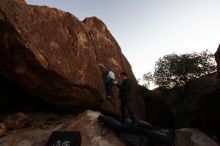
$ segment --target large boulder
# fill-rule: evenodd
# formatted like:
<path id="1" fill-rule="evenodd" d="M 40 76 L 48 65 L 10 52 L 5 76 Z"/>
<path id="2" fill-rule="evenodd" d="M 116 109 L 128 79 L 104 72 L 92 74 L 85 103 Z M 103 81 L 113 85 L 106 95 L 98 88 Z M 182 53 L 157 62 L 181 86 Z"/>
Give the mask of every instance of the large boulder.
<path id="1" fill-rule="evenodd" d="M 11 0 L 0 0 L 0 74 L 6 78 L 18 84 L 33 95 L 43 99 L 46 102 L 59 108 L 71 108 L 77 106 L 93 107 L 115 112 L 119 112 L 119 100 L 117 97 L 117 90 L 114 91 L 114 97 L 111 102 L 105 100 L 105 90 L 103 78 L 103 74 L 98 65 L 100 63 L 107 67 L 112 69 L 117 75 L 122 71 L 126 71 L 133 82 L 133 86 L 136 106 L 136 110 L 140 118 L 140 113 L 144 111 L 144 105 L 138 90 L 136 80 L 134 76 L 130 65 L 121 50 L 118 44 L 102 21 L 95 17 L 87 18 L 83 21 L 78 20 L 78 18 L 70 14 L 57 9 L 51 8 L 44 6 L 32 6 Z"/>

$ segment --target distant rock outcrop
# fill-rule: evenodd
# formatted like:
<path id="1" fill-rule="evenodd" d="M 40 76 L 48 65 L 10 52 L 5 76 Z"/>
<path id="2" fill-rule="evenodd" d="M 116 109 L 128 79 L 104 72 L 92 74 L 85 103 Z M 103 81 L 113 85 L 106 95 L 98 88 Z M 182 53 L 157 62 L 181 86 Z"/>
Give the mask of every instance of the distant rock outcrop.
<path id="1" fill-rule="evenodd" d="M 75 106 L 96 107 L 104 110 L 118 112 L 119 110 L 119 100 L 117 96 L 117 90 L 114 91 L 114 97 L 111 102 L 105 100 L 105 89 L 103 79 L 103 75 L 98 65 L 100 63 L 107 67 L 112 69 L 117 75 L 122 71 L 126 71 L 132 80 L 137 113 L 141 114 L 144 110 L 144 103 L 141 98 L 137 87 L 137 83 L 132 71 L 131 67 L 121 50 L 118 44 L 102 21 L 95 17 L 87 18 L 83 21 L 79 21 L 75 16 L 57 9 L 51 8 L 44 6 L 32 6 L 20 3 L 13 0 L 0 0 L 0 74 L 9 80 L 17 83 L 33 95 L 43 99 L 46 102 L 59 108 L 71 108 Z"/>
<path id="2" fill-rule="evenodd" d="M 217 81 L 217 73 L 213 73 L 190 81 L 183 87 L 178 87 L 170 89 L 167 89 L 160 87 L 152 91 L 143 90 L 145 99 L 147 104 L 147 117 L 151 123 L 159 125 L 169 125 L 167 124 L 173 125 L 177 128 L 186 127 L 197 128 L 216 137 L 216 139 L 220 140 L 219 127 L 220 119 L 218 115 L 220 115 L 220 97 L 219 99 L 220 94 L 220 90 L 216 87 Z M 165 123 L 168 122 L 168 124 Z"/>

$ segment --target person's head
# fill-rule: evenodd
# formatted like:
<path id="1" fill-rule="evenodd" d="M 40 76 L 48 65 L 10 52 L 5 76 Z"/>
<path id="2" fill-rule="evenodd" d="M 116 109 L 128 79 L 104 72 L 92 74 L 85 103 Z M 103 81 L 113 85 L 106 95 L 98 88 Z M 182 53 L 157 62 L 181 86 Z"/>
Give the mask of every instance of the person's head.
<path id="1" fill-rule="evenodd" d="M 120 76 L 122 80 L 124 80 L 128 79 L 128 77 L 127 73 L 123 71 L 123 72 L 120 73 Z"/>

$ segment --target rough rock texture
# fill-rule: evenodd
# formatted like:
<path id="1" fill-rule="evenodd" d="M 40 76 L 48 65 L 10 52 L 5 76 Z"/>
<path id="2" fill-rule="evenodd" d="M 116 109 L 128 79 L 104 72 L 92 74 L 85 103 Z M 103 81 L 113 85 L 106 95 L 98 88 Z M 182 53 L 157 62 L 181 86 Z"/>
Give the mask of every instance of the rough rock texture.
<path id="1" fill-rule="evenodd" d="M 6 135 L 7 133 L 7 129 L 4 123 L 0 123 L 0 137 Z"/>
<path id="2" fill-rule="evenodd" d="M 27 127 L 31 125 L 31 121 L 30 117 L 26 115 L 23 113 L 19 113 L 21 112 L 14 114 L 16 115 L 8 116 L 4 121 L 4 123 L 7 129 L 14 130 Z"/>
<path id="3" fill-rule="evenodd" d="M 24 0 L 14 0 L 21 3 L 26 4 L 26 1 Z"/>
<path id="4" fill-rule="evenodd" d="M 219 81 L 218 85 L 220 89 L 220 44 L 215 54 L 215 59 L 217 63 L 217 67 L 218 77 L 218 83 Z"/>
<path id="5" fill-rule="evenodd" d="M 177 130 L 176 133 L 176 141 L 175 145 L 178 146 L 219 146 L 214 140 L 209 137 L 204 133 L 196 129 L 184 128 L 183 129 Z"/>
<path id="6" fill-rule="evenodd" d="M 122 53 L 118 44 L 112 36 L 103 22 L 95 17 L 87 18 L 83 21 L 79 21 L 76 17 L 68 13 L 59 10 L 46 7 L 32 6 L 20 3 L 13 0 L 0 0 L 0 74 L 6 78 L 17 83 L 27 90 L 33 95 L 41 98 L 46 102 L 60 108 L 70 108 L 74 106 L 86 106 L 98 107 L 105 110 L 119 112 L 119 101 L 116 89 L 114 93 L 114 98 L 111 103 L 108 101 L 104 102 L 105 98 L 105 91 L 103 79 L 103 75 L 97 63 L 100 63 L 107 67 L 112 69 L 117 75 L 122 71 L 126 71 L 132 79 L 137 113 L 141 114 L 144 110 L 144 103 L 140 97 L 137 87 L 137 83 L 130 66 L 127 60 Z"/>

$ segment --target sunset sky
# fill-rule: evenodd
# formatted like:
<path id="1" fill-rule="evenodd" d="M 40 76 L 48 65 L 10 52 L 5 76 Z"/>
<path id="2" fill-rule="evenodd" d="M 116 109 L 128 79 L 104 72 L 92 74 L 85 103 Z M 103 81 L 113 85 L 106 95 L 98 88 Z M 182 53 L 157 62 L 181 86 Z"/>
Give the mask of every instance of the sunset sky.
<path id="1" fill-rule="evenodd" d="M 214 54 L 220 42 L 220 0 L 27 0 L 28 4 L 41 5 L 46 5 L 51 7 L 55 7 L 73 14 L 81 20 L 82 20 L 86 17 L 95 16 L 99 18 L 104 22 L 119 44 L 124 54 L 127 58 L 132 66 L 136 78 L 141 78 L 144 73 L 151 71 L 153 71 L 155 62 L 158 58 L 171 53 L 189 53 L 195 51 L 201 51 L 207 49 Z"/>

